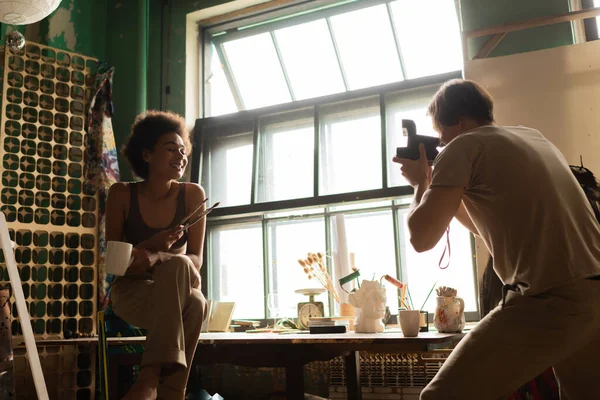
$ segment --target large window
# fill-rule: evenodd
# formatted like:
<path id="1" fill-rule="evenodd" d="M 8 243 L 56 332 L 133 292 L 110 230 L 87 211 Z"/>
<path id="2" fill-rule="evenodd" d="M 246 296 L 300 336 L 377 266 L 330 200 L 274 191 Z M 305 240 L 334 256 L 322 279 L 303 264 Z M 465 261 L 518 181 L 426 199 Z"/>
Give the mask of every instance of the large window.
<path id="1" fill-rule="evenodd" d="M 409 283 L 415 307 L 420 307 L 433 284 L 456 287 L 465 299 L 468 318 L 477 318 L 477 308 L 472 236 L 454 221 L 449 232 L 452 251 L 450 266 L 442 271 L 437 264 L 446 244 L 445 237 L 431 252 L 416 254 L 409 242 L 406 220 L 412 190 L 400 175 L 399 167 L 391 161 L 397 147 L 407 144 L 401 128 L 402 119 L 414 119 L 420 134 L 435 135 L 424 109 L 443 81 L 462 75 L 459 33 L 453 0 L 437 0 L 427 6 L 411 1 L 377 1 L 363 0 L 336 6 L 326 5 L 319 10 L 296 11 L 265 21 L 238 22 L 238 26 L 212 27 L 204 31 L 206 60 L 204 94 L 205 117 L 196 122 L 193 178 L 202 183 L 210 200 L 222 202 L 208 220 L 207 278 L 210 299 L 236 302 L 235 318 L 296 317 L 296 304 L 307 299 L 294 291 L 321 286 L 307 278 L 297 261 L 310 253 L 325 253 L 326 267 L 333 275 L 337 258 L 335 223 L 339 215 L 344 215 L 347 244 L 363 279 L 379 279 L 387 273 Z M 397 313 L 398 301 L 395 290 L 388 288 L 388 304 L 392 313 Z M 322 293 L 315 299 L 323 302 L 331 313 L 336 305 L 332 297 Z M 424 307 L 431 312 L 436 307 L 433 296 Z"/>
<path id="2" fill-rule="evenodd" d="M 582 20 L 583 22 L 585 33 L 585 40 L 588 41 L 598 40 L 599 38 L 598 32 L 599 32 L 600 21 L 600 17 L 596 17 L 594 18 L 589 18 Z M 600 0 L 582 0 L 580 5 L 582 10 L 600 7 Z M 581 23 L 581 21 L 572 21 L 572 24 L 575 29 L 576 24 Z M 573 5 L 577 3 L 571 2 L 571 9 L 573 12 Z"/>
<path id="3" fill-rule="evenodd" d="M 433 0 L 425 1 L 403 0 L 362 0 L 358 1 L 299 1 L 297 5 L 275 12 L 270 16 L 256 17 L 250 20 L 203 28 L 205 62 L 204 66 L 203 115 L 208 117 L 312 98 L 458 70 L 462 68 L 461 45 L 457 14 L 454 0 Z"/>
<path id="4" fill-rule="evenodd" d="M 378 94 L 368 93 L 355 99 L 352 92 L 324 103 L 296 109 L 293 104 L 275 112 L 270 109 L 224 117 L 198 120 L 195 139 L 202 151 L 202 168 L 195 171 L 211 199 L 223 204 L 210 215 L 208 229 L 209 256 L 207 265 L 210 299 L 237 302 L 235 318 L 296 317 L 296 303 L 306 299 L 295 290 L 320 287 L 318 283 L 309 281 L 297 262 L 309 253 L 325 253 L 328 271 L 335 271 L 335 215 L 344 214 L 348 250 L 354 254 L 355 264 L 364 279 L 379 279 L 386 273 L 408 282 L 415 307 L 421 307 L 433 283 L 456 287 L 466 302 L 466 310 L 471 318 L 476 317 L 477 305 L 472 238 L 469 232 L 455 221 L 450 226 L 451 259 L 448 269 L 439 269 L 439 260 L 446 245 L 445 237 L 432 251 L 417 254 L 409 243 L 406 219 L 412 190 L 400 176 L 398 166 L 390 161 L 396 148 L 407 143 L 400 130 L 402 118 L 415 119 L 422 134 L 432 133 L 430 122 L 425 115 L 425 108 L 439 84 L 451 76 L 444 75 L 424 86 L 422 81 L 400 83 Z M 394 314 L 399 307 L 395 290 L 388 288 L 388 304 Z M 326 294 L 316 298 L 331 307 L 335 305 Z M 423 308 L 434 311 L 436 301 L 432 296 Z"/>

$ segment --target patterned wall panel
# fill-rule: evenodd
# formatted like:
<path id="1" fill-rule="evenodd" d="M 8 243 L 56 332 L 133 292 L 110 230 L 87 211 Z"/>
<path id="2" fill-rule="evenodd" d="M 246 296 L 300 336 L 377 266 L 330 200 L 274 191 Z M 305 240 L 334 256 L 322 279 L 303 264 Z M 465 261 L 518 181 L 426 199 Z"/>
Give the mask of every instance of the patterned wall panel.
<path id="1" fill-rule="evenodd" d="M 80 55 L 29 42 L 24 49 L 16 52 L 5 49 L 4 59 L 2 115 L 0 131 L 0 157 L 2 164 L 0 186 L 0 210 L 5 213 L 13 239 L 16 243 L 15 253 L 32 322 L 34 333 L 38 339 L 68 338 L 73 333 L 95 333 L 95 320 L 97 291 L 96 274 L 98 200 L 96 193 L 86 192 L 83 175 L 86 139 L 84 127 L 87 114 L 87 107 L 94 91 L 94 76 L 97 60 Z M 21 335 L 20 322 L 13 318 L 12 335 Z M 8 281 L 7 269 L 0 263 L 0 281 Z M 13 317 L 17 316 L 17 310 L 13 305 Z"/>
<path id="2" fill-rule="evenodd" d="M 93 400 L 95 396 L 96 345 L 50 345 L 38 347 L 39 353 L 49 397 L 52 400 Z M 37 396 L 29 364 L 26 357 L 24 348 L 14 349 L 15 400 L 36 400 Z"/>

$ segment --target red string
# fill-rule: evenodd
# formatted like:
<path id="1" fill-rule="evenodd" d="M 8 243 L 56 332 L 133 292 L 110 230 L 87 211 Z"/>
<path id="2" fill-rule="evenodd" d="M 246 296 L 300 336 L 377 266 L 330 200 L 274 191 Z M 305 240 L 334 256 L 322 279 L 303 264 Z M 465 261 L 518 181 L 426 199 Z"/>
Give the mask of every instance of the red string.
<path id="1" fill-rule="evenodd" d="M 446 232 L 446 244 L 443 252 L 438 263 L 439 268 L 441 269 L 445 269 L 449 267 L 451 255 L 451 249 L 449 237 L 449 231 L 450 229 L 448 225 Z M 446 265 L 442 267 L 442 263 L 447 252 L 448 256 Z"/>

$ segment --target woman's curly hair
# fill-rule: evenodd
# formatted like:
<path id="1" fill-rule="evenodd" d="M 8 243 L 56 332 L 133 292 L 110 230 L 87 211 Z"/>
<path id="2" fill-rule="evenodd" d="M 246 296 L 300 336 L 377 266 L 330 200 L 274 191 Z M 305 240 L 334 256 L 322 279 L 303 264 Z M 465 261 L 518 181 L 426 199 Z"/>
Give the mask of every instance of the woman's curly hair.
<path id="1" fill-rule="evenodd" d="M 147 179 L 149 172 L 148 164 L 143 158 L 143 154 L 144 150 L 152 150 L 161 136 L 168 133 L 177 133 L 182 139 L 186 148 L 186 152 L 188 156 L 191 152 L 192 148 L 190 140 L 190 135 L 186 127 L 185 121 L 183 117 L 175 113 L 167 111 L 155 111 L 151 110 L 137 116 L 133 124 L 131 133 L 127 142 L 123 147 L 122 151 L 131 166 L 135 175 L 143 179 Z"/>

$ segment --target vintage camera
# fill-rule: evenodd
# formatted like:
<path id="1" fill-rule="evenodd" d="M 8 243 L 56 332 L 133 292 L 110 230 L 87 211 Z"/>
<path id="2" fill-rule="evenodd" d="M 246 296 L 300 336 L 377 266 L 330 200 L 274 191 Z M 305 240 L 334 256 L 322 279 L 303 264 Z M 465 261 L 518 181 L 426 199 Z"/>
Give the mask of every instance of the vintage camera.
<path id="1" fill-rule="evenodd" d="M 396 157 L 414 160 L 419 159 L 419 144 L 422 143 L 425 145 L 426 154 L 430 165 L 432 165 L 434 160 L 439 153 L 437 147 L 441 146 L 439 138 L 429 136 L 419 135 L 418 136 L 415 121 L 403 118 L 402 123 L 403 135 L 408 137 L 407 146 L 405 147 L 398 147 L 396 151 Z"/>

